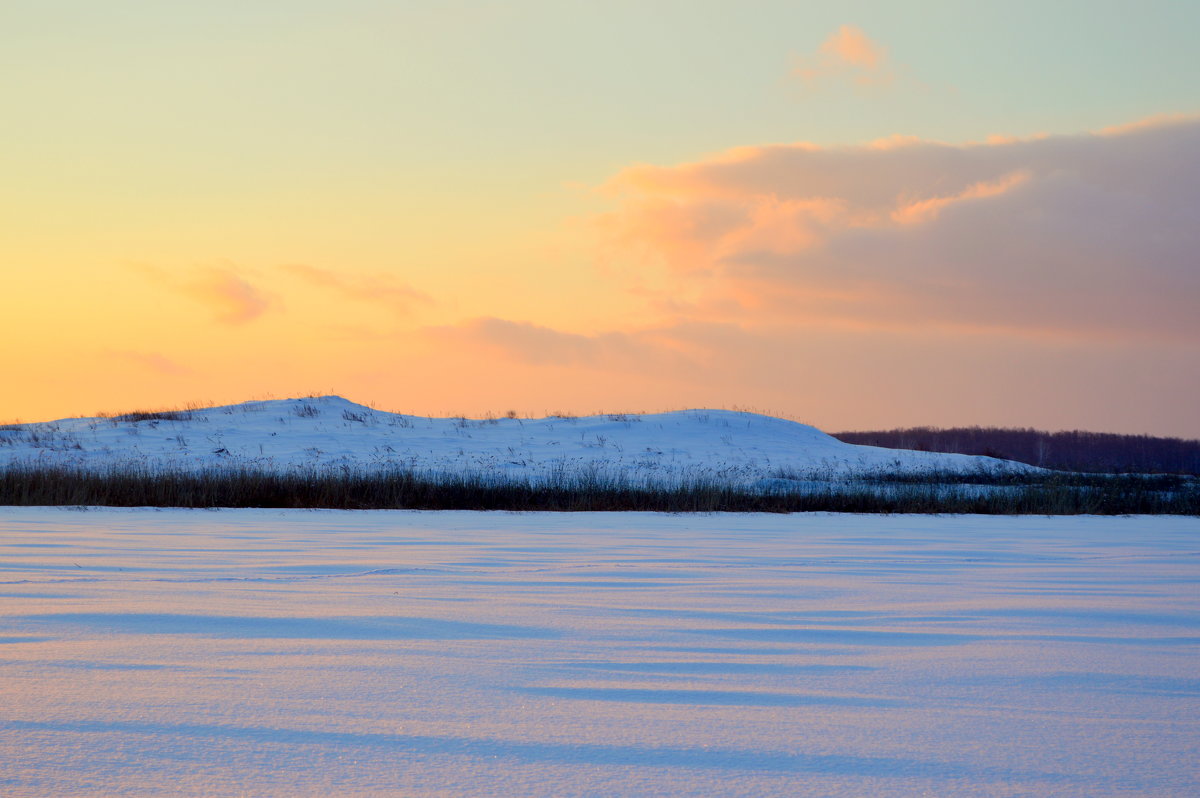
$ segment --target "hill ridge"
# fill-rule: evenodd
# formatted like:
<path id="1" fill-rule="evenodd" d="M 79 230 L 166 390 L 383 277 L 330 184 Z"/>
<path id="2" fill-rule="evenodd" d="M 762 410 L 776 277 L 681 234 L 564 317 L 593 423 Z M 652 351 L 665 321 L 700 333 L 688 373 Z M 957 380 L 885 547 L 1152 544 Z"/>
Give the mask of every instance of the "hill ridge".
<path id="1" fill-rule="evenodd" d="M 265 469 L 328 468 L 495 474 L 535 478 L 565 473 L 619 473 L 635 481 L 705 478 L 737 483 L 776 479 L 822 479 L 872 471 L 918 471 L 1032 470 L 1028 466 L 982 457 L 886 449 L 844 443 L 813 426 L 746 411 L 699 409 L 648 414 L 615 413 L 586 416 L 559 415 L 538 419 L 508 417 L 479 419 L 426 417 L 377 410 L 337 395 L 260 400 L 236 404 L 168 411 L 146 411 L 9 426 L 0 431 L 0 465 L 18 463 L 96 468 L 133 466 L 175 470 L 236 467 Z"/>

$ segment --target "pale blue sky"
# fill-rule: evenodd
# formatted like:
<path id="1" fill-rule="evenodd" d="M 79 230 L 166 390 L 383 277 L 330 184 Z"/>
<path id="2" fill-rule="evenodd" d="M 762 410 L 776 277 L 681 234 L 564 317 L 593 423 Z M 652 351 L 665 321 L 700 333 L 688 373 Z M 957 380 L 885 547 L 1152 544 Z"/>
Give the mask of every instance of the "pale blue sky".
<path id="1" fill-rule="evenodd" d="M 1157 113 L 1197 111 L 1196 75 L 1200 75 L 1200 2 L 829 2 L 696 0 L 627 1 L 511 0 L 500 2 L 108 2 L 8 2 L 0 16 L 4 88 L 9 109 L 33 139 L 62 135 L 54 126 L 90 127 L 96 148 L 155 145 L 161 135 L 201 148 L 199 161 L 245 158 L 245 167 L 264 170 L 291 157 L 319 158 L 331 171 L 435 165 L 444 178 L 468 171 L 472 180 L 514 170 L 594 182 L 631 161 L 674 162 L 732 146 L 780 141 L 855 143 L 898 133 L 957 142 L 999 134 L 1067 133 L 1124 123 Z M 852 24 L 889 51 L 901 77 L 887 90 L 862 93 L 835 86 L 808 93 L 787 77 L 793 58 L 812 53 L 839 25 Z"/>

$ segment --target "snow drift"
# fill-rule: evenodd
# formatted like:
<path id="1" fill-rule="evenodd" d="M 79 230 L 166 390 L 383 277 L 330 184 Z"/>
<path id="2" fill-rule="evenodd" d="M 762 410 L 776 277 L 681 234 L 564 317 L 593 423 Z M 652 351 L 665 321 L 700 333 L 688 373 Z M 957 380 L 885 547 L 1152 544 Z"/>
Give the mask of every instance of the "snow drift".
<path id="1" fill-rule="evenodd" d="M 428 473 L 465 473 L 532 480 L 593 474 L 649 483 L 685 479 L 704 479 L 769 486 L 776 481 L 819 480 L 877 473 L 958 473 L 1039 470 L 1022 464 L 985 457 L 888 449 L 844 443 L 809 425 L 752 413 L 720 410 L 690 410 L 658 414 L 608 414 L 584 417 L 556 416 L 540 419 L 500 418 L 432 418 L 379 411 L 336 396 L 248 402 L 229 406 L 8 425 L 0 429 L 0 465 L 64 466 L 93 469 L 131 466 L 190 471 L 216 468 L 406 470 Z"/>

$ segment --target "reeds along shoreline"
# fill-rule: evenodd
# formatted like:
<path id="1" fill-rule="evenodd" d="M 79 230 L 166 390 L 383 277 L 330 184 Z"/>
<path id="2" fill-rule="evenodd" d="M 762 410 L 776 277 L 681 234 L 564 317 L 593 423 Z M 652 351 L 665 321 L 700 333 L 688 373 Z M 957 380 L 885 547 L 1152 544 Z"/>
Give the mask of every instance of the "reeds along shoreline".
<path id="1" fill-rule="evenodd" d="M 406 471 L 208 469 L 197 471 L 156 471 L 127 467 L 95 470 L 53 466 L 11 466 L 0 470 L 0 505 L 135 506 L 198 508 L 219 507 L 546 511 L 773 512 L 1044 514 L 1167 514 L 1200 515 L 1200 482 L 1186 478 L 1054 474 L 981 477 L 876 473 L 864 479 L 798 483 L 795 488 L 776 485 L 763 489 L 701 478 L 660 484 L 636 483 L 618 476 L 560 474 L 539 480 L 468 474 L 437 474 Z"/>

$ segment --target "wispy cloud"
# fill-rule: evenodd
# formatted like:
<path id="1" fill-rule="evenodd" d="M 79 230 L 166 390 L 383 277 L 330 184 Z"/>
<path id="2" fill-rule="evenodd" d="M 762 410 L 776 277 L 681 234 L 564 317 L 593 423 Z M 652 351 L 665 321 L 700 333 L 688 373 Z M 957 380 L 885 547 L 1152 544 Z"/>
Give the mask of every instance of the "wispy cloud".
<path id="1" fill-rule="evenodd" d="M 275 301 L 268 293 L 251 282 L 249 278 L 232 266 L 197 266 L 182 271 L 166 269 L 148 265 L 130 265 L 130 269 L 144 278 L 183 295 L 207 307 L 219 322 L 234 325 L 244 324 L 262 316 Z"/>
<path id="2" fill-rule="evenodd" d="M 315 286 L 328 289 L 352 300 L 383 304 L 398 314 L 406 315 L 412 312 L 415 306 L 433 304 L 431 297 L 388 274 L 362 274 L 337 271 L 305 264 L 288 264 L 280 267 L 286 272 Z"/>
<path id="3" fill-rule="evenodd" d="M 182 375 L 191 373 L 191 369 L 160 353 L 152 352 L 120 350 L 110 352 L 111 356 L 130 363 L 148 371 L 164 375 Z"/>
<path id="4" fill-rule="evenodd" d="M 887 49 L 869 38 L 860 28 L 850 25 L 843 25 L 827 38 L 815 53 L 796 59 L 791 74 L 809 88 L 816 89 L 832 83 L 847 82 L 859 87 L 867 88 L 888 86 L 896 80 L 896 71 L 890 60 Z"/>
<path id="5" fill-rule="evenodd" d="M 533 365 L 576 366 L 622 371 L 652 372 L 665 369 L 674 372 L 693 370 L 700 366 L 689 353 L 687 342 L 677 337 L 672 330 L 641 329 L 634 331 L 616 331 L 586 334 L 563 331 L 532 323 L 488 317 L 468 320 L 456 325 L 427 328 L 428 335 L 446 342 L 477 347 Z"/>
<path id="6" fill-rule="evenodd" d="M 211 307 L 220 321 L 231 324 L 242 324 L 259 318 L 271 304 L 265 294 L 247 280 L 230 269 L 215 267 L 204 267 L 197 270 L 196 275 L 184 284 L 184 289 L 191 297 Z"/>

